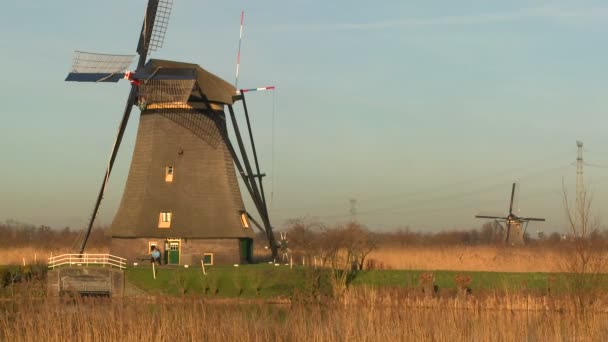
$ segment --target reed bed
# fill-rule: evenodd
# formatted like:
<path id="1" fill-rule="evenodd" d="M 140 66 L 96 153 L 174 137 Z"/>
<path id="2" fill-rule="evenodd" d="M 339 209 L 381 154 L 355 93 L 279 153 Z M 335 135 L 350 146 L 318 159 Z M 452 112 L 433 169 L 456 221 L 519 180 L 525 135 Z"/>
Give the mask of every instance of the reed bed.
<path id="1" fill-rule="evenodd" d="M 285 305 L 257 304 L 234 302 L 216 302 L 192 297 L 170 298 L 152 297 L 135 300 L 77 299 L 62 302 L 57 300 L 13 302 L 0 303 L 0 341 L 196 341 L 200 340 L 257 341 L 521 341 L 603 341 L 608 333 L 607 314 L 602 310 L 579 310 L 574 306 L 565 304 L 569 297 L 544 299 L 564 303 L 564 309 L 556 305 L 540 306 L 535 310 L 530 310 L 530 298 L 515 295 L 460 298 L 403 297 L 399 293 L 368 289 L 348 293 L 338 301 L 308 304 L 298 301 Z"/>
<path id="2" fill-rule="evenodd" d="M 408 246 L 403 248 L 389 247 L 379 248 L 371 252 L 367 259 L 380 268 L 395 269 L 438 270 L 473 271 L 513 272 L 563 272 L 565 262 L 568 255 L 556 248 L 552 248 L 536 246 L 507 247 L 485 246 Z"/>
<path id="3" fill-rule="evenodd" d="M 51 255 L 58 255 L 75 252 L 68 247 L 62 248 L 46 249 L 27 247 L 17 247 L 15 248 L 8 248 L 0 249 L 0 265 L 12 265 L 10 264 L 20 265 L 24 263 L 28 265 L 39 263 L 46 263 Z M 85 251 L 90 254 L 108 253 L 108 248 L 95 248 Z"/>
<path id="4" fill-rule="evenodd" d="M 367 258 L 373 262 L 377 267 L 391 269 L 440 270 L 475 271 L 514 272 L 563 272 L 566 255 L 558 249 L 535 246 L 509 247 L 510 248 L 491 246 L 407 246 L 402 248 L 390 247 L 381 247 L 371 252 Z M 0 264 L 6 265 L 13 264 L 32 264 L 38 262 L 46 262 L 50 256 L 73 252 L 69 248 L 43 249 L 27 247 L 18 247 L 0 249 Z M 266 260 L 270 258 L 269 250 L 255 249 L 256 260 Z M 89 253 L 107 253 L 109 248 L 94 248 L 87 251 Z"/>

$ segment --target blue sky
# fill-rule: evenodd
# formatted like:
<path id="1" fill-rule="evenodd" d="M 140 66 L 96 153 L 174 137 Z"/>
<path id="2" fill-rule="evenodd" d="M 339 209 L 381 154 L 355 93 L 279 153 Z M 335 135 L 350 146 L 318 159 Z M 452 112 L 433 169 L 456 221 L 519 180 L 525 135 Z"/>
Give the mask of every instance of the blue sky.
<path id="1" fill-rule="evenodd" d="M 357 218 L 372 229 L 385 230 L 408 226 L 414 230 L 429 231 L 478 228 L 483 222 L 472 218 L 476 213 L 504 214 L 512 182 L 519 181 L 518 206 L 522 215 L 546 217 L 549 222 L 528 228 L 562 232 L 565 228 L 561 191 L 563 182 L 574 193 L 576 140 L 585 142 L 585 168 L 585 182 L 593 196 L 595 214 L 602 223 L 608 222 L 602 209 L 608 202 L 608 144 L 606 106 L 608 83 L 608 4 L 601 1 L 384 1 L 378 4 L 367 1 L 226 1 L 220 2 L 175 0 L 164 47 L 152 57 L 194 62 L 233 83 L 241 9 L 246 11 L 239 85 L 246 87 L 276 85 L 277 92 L 253 93 L 248 98 L 267 189 L 273 222 L 279 227 L 289 218 L 308 217 L 331 223 L 349 220 L 349 198 L 357 199 Z M 0 150 L 4 162 L 0 180 L 0 219 L 81 228 L 88 222 L 128 91 L 128 84 L 82 84 L 62 82 L 70 68 L 73 50 L 113 53 L 134 53 L 146 1 L 54 1 L 9 0 L 0 14 L 0 39 L 3 70 Z M 139 115 L 132 116 L 100 214 L 98 223 L 109 224 L 120 201 L 132 153 Z"/>

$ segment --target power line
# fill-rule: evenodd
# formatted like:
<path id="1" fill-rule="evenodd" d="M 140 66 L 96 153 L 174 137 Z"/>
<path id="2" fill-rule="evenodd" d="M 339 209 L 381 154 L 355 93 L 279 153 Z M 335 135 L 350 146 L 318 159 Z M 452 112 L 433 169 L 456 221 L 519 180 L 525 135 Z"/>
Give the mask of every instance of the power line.
<path id="1" fill-rule="evenodd" d="M 452 200 L 488 192 L 505 185 L 512 184 L 511 180 L 492 184 L 488 186 L 469 191 L 461 191 L 438 197 L 436 196 L 420 200 L 420 197 L 424 197 L 430 195 L 434 195 L 438 192 L 435 190 L 445 190 L 446 186 L 436 187 L 431 187 L 424 190 L 403 194 L 400 197 L 401 200 L 406 199 L 415 200 L 417 204 L 440 201 Z M 574 165 L 572 163 L 562 165 L 546 169 L 528 174 L 521 177 L 516 177 L 517 181 L 527 180 L 546 175 L 553 172 L 567 169 Z M 366 215 L 371 212 L 378 212 L 394 210 L 403 208 L 405 204 L 394 205 L 375 208 L 358 213 L 361 215 Z M 318 204 L 313 206 L 284 208 L 278 209 L 279 212 L 282 211 L 312 210 L 321 208 L 324 204 Z M 337 214 L 335 215 L 329 215 L 324 217 L 343 217 L 345 215 Z M 468 180 L 451 184 L 454 185 L 468 183 Z M 378 204 L 379 200 L 372 200 L 378 197 L 372 197 L 371 201 Z M 366 201 L 370 201 L 367 197 Z"/>
<path id="2" fill-rule="evenodd" d="M 460 202 L 458 205 L 436 206 L 424 208 L 420 208 L 420 206 L 405 206 L 403 205 L 390 208 L 385 208 L 381 211 L 377 210 L 360 212 L 356 213 L 360 216 L 392 215 L 406 215 L 419 214 L 431 212 L 435 213 L 449 211 L 471 208 L 471 204 Z M 544 191 L 530 194 L 529 192 L 521 198 L 525 199 L 536 198 L 544 195 L 551 194 L 558 196 L 560 195 L 560 189 L 549 189 Z M 324 219 L 337 218 L 345 218 L 349 215 L 341 214 L 332 214 L 328 215 L 315 215 L 316 218 Z M 484 204 L 504 203 L 506 199 L 500 198 L 492 198 L 494 199 L 484 200 Z"/>

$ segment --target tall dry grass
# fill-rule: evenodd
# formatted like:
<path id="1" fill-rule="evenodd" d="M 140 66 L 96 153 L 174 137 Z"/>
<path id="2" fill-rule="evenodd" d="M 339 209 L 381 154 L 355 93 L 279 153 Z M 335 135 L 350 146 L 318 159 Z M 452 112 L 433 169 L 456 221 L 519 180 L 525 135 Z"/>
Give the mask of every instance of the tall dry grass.
<path id="1" fill-rule="evenodd" d="M 46 249 L 27 247 L 18 247 L 14 248 L 8 248 L 0 249 L 0 265 L 21 264 L 25 261 L 26 264 L 42 263 L 46 263 L 51 255 L 58 255 L 68 253 L 73 253 L 75 252 L 68 247 L 50 249 Z M 88 253 L 108 253 L 108 248 L 94 248 L 86 251 Z"/>
<path id="2" fill-rule="evenodd" d="M 403 248 L 389 247 L 382 247 L 371 252 L 366 260 L 371 259 L 389 269 L 447 270 L 470 271 L 523 272 L 565 272 L 564 266 L 567 262 L 568 255 L 561 250 L 544 247 L 510 247 L 480 246 L 424 246 L 412 247 L 408 246 Z M 22 264 L 24 259 L 27 264 L 32 264 L 35 260 L 39 262 L 46 262 L 50 256 L 73 252 L 69 248 L 43 249 L 26 247 L 0 249 L 0 265 L 15 264 Z M 267 260 L 270 254 L 267 250 L 256 250 L 256 260 Z M 108 248 L 94 248 L 86 251 L 88 253 L 108 253 Z"/>
<path id="3" fill-rule="evenodd" d="M 494 309 L 482 305 L 465 308 L 456 306 L 457 299 L 418 299 L 418 306 L 395 297 L 391 303 L 380 304 L 377 300 L 365 300 L 366 304 L 299 305 L 215 304 L 198 299 L 186 298 L 172 300 L 154 298 L 144 301 L 79 300 L 66 303 L 52 302 L 0 304 L 0 341 L 200 341 L 204 340 L 221 341 L 471 341 L 603 341 L 608 333 L 605 313 L 549 310 L 531 311 L 512 309 Z M 369 290 L 367 296 L 383 296 Z M 491 306 L 490 298 L 484 303 Z"/>
<path id="4" fill-rule="evenodd" d="M 520 272 L 563 272 L 567 255 L 556 248 L 551 248 L 535 246 L 509 247 L 483 246 L 409 246 L 401 248 L 380 248 L 371 252 L 368 258 L 381 265 L 385 268 L 396 269 L 437 270 L 472 271 Z"/>

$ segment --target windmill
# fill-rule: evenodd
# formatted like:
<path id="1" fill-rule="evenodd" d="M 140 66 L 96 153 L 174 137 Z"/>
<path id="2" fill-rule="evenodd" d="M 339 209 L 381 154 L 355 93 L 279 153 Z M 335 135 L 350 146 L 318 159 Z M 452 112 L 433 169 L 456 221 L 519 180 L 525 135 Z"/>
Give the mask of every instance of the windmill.
<path id="1" fill-rule="evenodd" d="M 92 214 L 79 247 L 79 253 L 83 253 L 102 200 L 133 106 L 138 106 L 141 112 L 133 156 L 123 196 L 110 230 L 112 238 L 111 251 L 132 260 L 146 256 L 154 245 L 164 251 L 164 260 L 170 264 L 197 264 L 201 259 L 214 260 L 218 263 L 234 263 L 251 261 L 253 235 L 250 222 L 267 236 L 274 258 L 277 254 L 277 245 L 272 230 L 263 190 L 261 174 L 244 93 L 238 92 L 232 85 L 195 64 L 147 58 L 150 53 L 162 47 L 172 6 L 172 0 L 148 0 L 136 51 L 139 56 L 135 71 L 127 71 L 135 55 L 112 55 L 75 51 L 72 69 L 65 81 L 88 82 L 117 82 L 122 79 L 129 80 L 131 86 L 117 134 Z M 254 170 L 243 141 L 233 106 L 238 100 L 242 103 L 255 164 Z M 245 209 L 234 168 L 238 171 L 260 218 L 261 224 Z M 228 115 L 238 146 L 233 145 L 228 134 Z"/>
<path id="2" fill-rule="evenodd" d="M 283 262 L 284 262 L 290 259 L 289 256 L 290 250 L 288 247 L 287 232 L 280 232 L 280 236 L 279 247 L 281 254 Z"/>
<path id="3" fill-rule="evenodd" d="M 545 218 L 521 217 L 513 213 L 513 207 L 516 188 L 516 183 L 512 183 L 512 188 L 508 216 L 497 216 L 475 215 L 476 218 L 494 219 L 505 235 L 505 242 L 509 244 L 524 244 L 524 235 L 526 231 L 528 223 L 531 221 L 545 221 Z M 503 227 L 502 222 L 505 226 Z"/>

